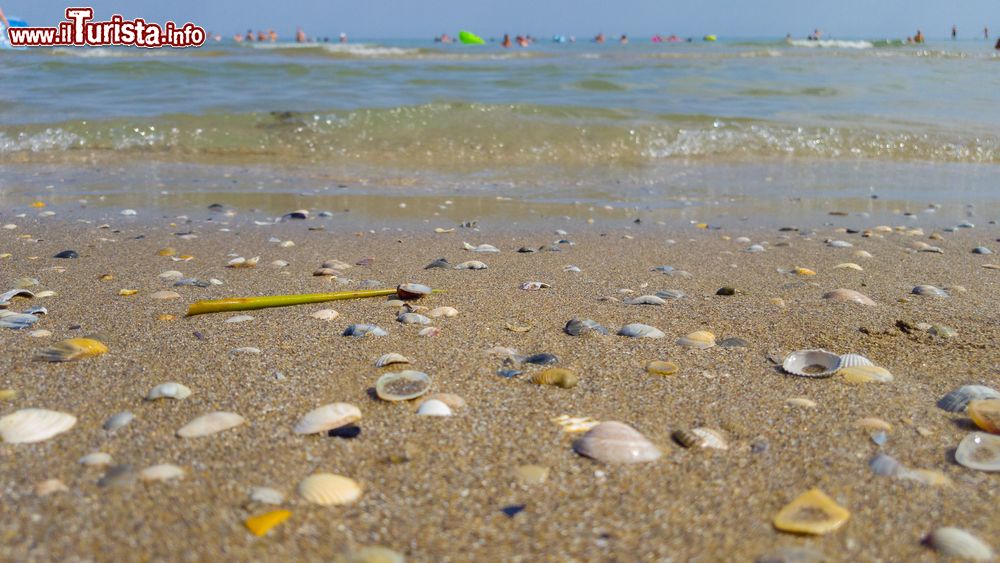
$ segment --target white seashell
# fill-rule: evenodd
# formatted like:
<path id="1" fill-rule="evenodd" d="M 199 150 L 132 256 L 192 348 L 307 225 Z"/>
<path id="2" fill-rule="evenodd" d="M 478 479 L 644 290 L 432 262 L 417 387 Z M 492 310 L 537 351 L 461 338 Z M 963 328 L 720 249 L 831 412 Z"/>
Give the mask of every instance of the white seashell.
<path id="1" fill-rule="evenodd" d="M 412 362 L 409 359 L 402 355 L 397 353 L 388 353 L 381 356 L 375 363 L 375 367 L 383 367 L 394 364 L 408 364 Z"/>
<path id="2" fill-rule="evenodd" d="M 895 477 L 899 475 L 907 469 L 898 461 L 894 458 L 888 455 L 879 453 L 869 462 L 869 466 L 876 475 Z"/>
<path id="3" fill-rule="evenodd" d="M 103 425 L 103 429 L 109 432 L 115 431 L 129 424 L 134 418 L 134 414 L 128 411 L 124 411 L 114 415 L 105 421 Z"/>
<path id="4" fill-rule="evenodd" d="M 618 335 L 630 337 L 637 337 L 652 338 L 656 339 L 665 337 L 665 333 L 654 327 L 639 323 L 633 323 L 624 326 L 618 331 Z"/>
<path id="5" fill-rule="evenodd" d="M 453 269 L 458 270 L 483 270 L 489 268 L 486 264 L 480 261 L 468 261 L 455 265 Z"/>
<path id="6" fill-rule="evenodd" d="M 275 260 L 270 263 L 270 267 L 277 269 L 283 268 L 288 266 L 290 264 L 286 261 L 282 260 Z"/>
<path id="7" fill-rule="evenodd" d="M 416 334 L 421 337 L 430 337 L 437 336 L 441 332 L 440 328 L 436 327 L 425 327 Z"/>
<path id="8" fill-rule="evenodd" d="M 79 464 L 89 466 L 102 466 L 112 464 L 112 456 L 106 453 L 100 452 L 95 452 L 81 457 L 78 461 Z"/>
<path id="9" fill-rule="evenodd" d="M 849 242 L 840 240 L 832 240 L 827 242 L 827 246 L 835 248 L 849 248 L 853 247 L 853 244 Z"/>
<path id="10" fill-rule="evenodd" d="M 839 356 L 823 350 L 801 350 L 789 354 L 782 363 L 782 367 L 785 372 L 795 375 L 810 377 L 831 377 L 840 367 L 841 360 Z"/>
<path id="11" fill-rule="evenodd" d="M 225 323 L 238 323 L 250 321 L 254 320 L 254 317 L 247 315 L 236 315 L 225 320 Z"/>
<path id="12" fill-rule="evenodd" d="M 26 289 L 17 288 L 8 291 L 0 295 L 0 303 L 5 303 L 9 302 L 12 298 L 20 296 L 20 297 L 31 298 L 35 297 L 35 294 L 30 291 Z"/>
<path id="13" fill-rule="evenodd" d="M 761 245 L 758 244 L 754 244 L 747 247 L 746 252 L 753 253 L 764 252 L 765 248 Z"/>
<path id="14" fill-rule="evenodd" d="M 955 458 L 958 463 L 971 469 L 990 472 L 1000 472 L 1000 436 L 978 432 L 974 432 L 967 435 L 960 443 L 955 452 Z"/>
<path id="15" fill-rule="evenodd" d="M 863 269 L 860 265 L 853 263 L 841 263 L 834 266 L 834 269 L 852 269 L 858 271 L 863 271 Z"/>
<path id="16" fill-rule="evenodd" d="M 996 553 L 988 544 L 964 530 L 952 527 L 943 527 L 935 530 L 928 535 L 926 539 L 927 544 L 948 557 L 977 561 L 991 561 L 996 557 Z"/>
<path id="17" fill-rule="evenodd" d="M 121 215 L 126 216 L 133 216 L 137 215 L 137 211 L 133 209 L 125 209 L 120 212 Z"/>
<path id="18" fill-rule="evenodd" d="M 964 385 L 953 391 L 948 393 L 937 402 L 937 406 L 942 409 L 949 412 L 964 412 L 968 403 L 973 400 L 994 399 L 1000 399 L 1000 392 L 987 386 L 977 385 Z"/>
<path id="19" fill-rule="evenodd" d="M 217 411 L 200 416 L 191 421 L 177 431 L 177 436 L 184 438 L 190 438 L 206 436 L 227 430 L 241 425 L 246 422 L 243 417 L 235 413 L 229 412 Z"/>
<path id="20" fill-rule="evenodd" d="M 258 355 L 262 353 L 261 349 L 254 347 L 241 347 L 233 349 L 229 352 L 232 354 L 243 354 Z"/>
<path id="21" fill-rule="evenodd" d="M 160 300 L 164 300 L 175 299 L 180 298 L 180 294 L 173 291 L 164 290 L 158 291 L 149 296 L 153 299 Z"/>
<path id="22" fill-rule="evenodd" d="M 662 298 L 655 295 L 644 295 L 623 301 L 625 304 L 634 305 L 663 305 L 667 302 Z"/>
<path id="23" fill-rule="evenodd" d="M 437 318 L 442 317 L 449 318 L 457 316 L 459 314 L 458 310 L 452 307 L 447 306 L 443 306 L 432 309 L 426 313 L 426 316 L 432 318 Z"/>
<path id="24" fill-rule="evenodd" d="M 324 309 L 317 311 L 310 314 L 311 317 L 320 320 L 326 321 L 330 321 L 334 320 L 339 317 L 339 313 L 335 310 L 331 309 Z"/>
<path id="25" fill-rule="evenodd" d="M 184 477 L 185 472 L 182 468 L 172 464 L 160 464 L 143 469 L 138 476 L 145 482 L 162 481 L 173 479 L 179 479 Z"/>
<path id="26" fill-rule="evenodd" d="M 437 399 L 430 399 L 421 403 L 417 411 L 417 415 L 430 416 L 444 416 L 442 417 L 452 416 L 452 412 L 450 407 L 442 401 Z"/>
<path id="27" fill-rule="evenodd" d="M 298 487 L 299 494 L 309 502 L 325 506 L 350 504 L 358 500 L 362 494 L 362 489 L 355 481 L 347 477 L 326 473 L 319 473 L 310 476 L 301 481 Z"/>
<path id="28" fill-rule="evenodd" d="M 174 270 L 166 271 L 157 276 L 166 280 L 175 281 L 184 278 L 184 274 L 178 271 Z"/>
<path id="29" fill-rule="evenodd" d="M 530 282 L 525 282 L 520 285 L 520 289 L 525 290 L 531 291 L 549 288 L 551 287 L 551 285 L 543 282 L 533 281 L 528 281 Z"/>
<path id="30" fill-rule="evenodd" d="M 873 306 L 877 304 L 869 297 L 857 291 L 843 288 L 839 288 L 826 293 L 821 298 L 836 302 L 853 303 L 869 306 Z"/>
<path id="31" fill-rule="evenodd" d="M 944 290 L 932 285 L 918 285 L 913 288 L 911 292 L 913 294 L 922 296 L 941 297 L 948 297 L 948 294 Z"/>
<path id="32" fill-rule="evenodd" d="M 187 387 L 179 383 L 173 382 L 168 382 L 156 386 L 150 390 L 145 399 L 151 401 L 164 398 L 169 398 L 178 400 L 182 400 L 191 395 L 191 390 Z"/>
<path id="33" fill-rule="evenodd" d="M 867 358 L 859 354 L 849 353 L 840 356 L 840 368 L 863 366 L 874 366 L 875 364 Z"/>
<path id="34" fill-rule="evenodd" d="M 728 445 L 724 437 L 719 431 L 709 428 L 694 428 L 689 431 L 700 438 L 700 447 L 705 448 L 724 450 L 728 450 Z"/>
<path id="35" fill-rule="evenodd" d="M 35 297 L 38 298 L 45 298 L 54 296 L 57 294 L 53 291 L 49 290 L 44 290 L 35 293 Z"/>
<path id="36" fill-rule="evenodd" d="M 252 501 L 266 504 L 281 505 L 284 501 L 284 494 L 275 489 L 267 487 L 253 487 L 250 497 Z"/>
<path id="37" fill-rule="evenodd" d="M 853 256 L 860 258 L 872 258 L 873 256 L 870 252 L 862 250 L 859 250 L 854 252 Z"/>
<path id="38" fill-rule="evenodd" d="M 487 244 L 481 244 L 477 246 L 473 246 L 466 242 L 463 242 L 463 248 L 470 251 L 474 252 L 487 253 L 492 253 L 501 252 L 497 248 L 491 245 Z"/>
<path id="39" fill-rule="evenodd" d="M 362 418 L 361 412 L 356 406 L 345 403 L 333 403 L 315 409 L 306 414 L 295 424 L 293 431 L 297 434 L 313 434 L 325 432 L 356 422 Z"/>
<path id="40" fill-rule="evenodd" d="M 76 423 L 77 419 L 70 414 L 44 409 L 30 408 L 17 411 L 0 418 L 0 435 L 6 443 L 34 443 L 49 439 L 72 428 Z"/>
<path id="41" fill-rule="evenodd" d="M 411 324 L 428 325 L 433 322 L 426 316 L 416 313 L 403 313 L 397 316 L 397 321 L 403 324 Z"/>
<path id="42" fill-rule="evenodd" d="M 578 267 L 574 265 L 568 265 L 564 267 L 563 271 L 577 273 L 582 272 L 582 270 Z"/>
<path id="43" fill-rule="evenodd" d="M 659 449 L 635 429 L 621 422 L 610 421 L 600 423 L 591 429 L 573 444 L 573 448 L 577 453 L 604 463 L 621 464 L 641 463 L 656 460 L 662 455 Z"/>
<path id="44" fill-rule="evenodd" d="M 68 487 L 58 479 L 50 479 L 40 482 L 35 485 L 35 494 L 40 497 L 59 492 L 65 492 L 69 491 Z"/>
<path id="45" fill-rule="evenodd" d="M 27 334 L 31 337 L 38 338 L 47 337 L 52 335 L 51 331 L 44 329 L 40 329 L 38 330 L 32 331 Z"/>

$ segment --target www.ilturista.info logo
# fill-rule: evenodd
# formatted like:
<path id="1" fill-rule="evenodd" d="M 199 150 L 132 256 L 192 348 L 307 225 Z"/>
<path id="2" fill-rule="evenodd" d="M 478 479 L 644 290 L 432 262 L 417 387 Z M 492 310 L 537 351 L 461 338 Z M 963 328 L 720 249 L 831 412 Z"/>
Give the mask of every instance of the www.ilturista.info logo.
<path id="1" fill-rule="evenodd" d="M 65 10 L 66 21 L 61 22 L 55 27 L 10 27 L 7 32 L 11 46 L 133 46 L 147 48 L 171 47 L 180 48 L 202 46 L 206 39 L 206 33 L 204 29 L 189 22 L 180 27 L 170 20 L 163 24 L 149 23 L 142 19 L 126 20 L 120 15 L 113 15 L 109 21 L 92 22 L 94 11 L 89 7 L 70 7 Z"/>

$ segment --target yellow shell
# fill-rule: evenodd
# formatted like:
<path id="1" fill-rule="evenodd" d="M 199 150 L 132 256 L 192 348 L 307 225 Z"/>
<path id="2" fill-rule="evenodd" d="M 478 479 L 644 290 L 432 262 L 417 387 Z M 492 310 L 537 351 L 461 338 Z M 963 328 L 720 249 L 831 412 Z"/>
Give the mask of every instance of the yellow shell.
<path id="1" fill-rule="evenodd" d="M 101 355 L 108 352 L 108 348 L 101 342 L 97 340 L 89 338 L 73 338 L 58 343 L 50 347 L 42 349 L 37 354 L 35 358 L 52 362 L 61 362 L 74 360 Z"/>
<path id="2" fill-rule="evenodd" d="M 299 494 L 309 502 L 325 506 L 350 504 L 358 500 L 362 494 L 362 490 L 359 484 L 350 478 L 327 473 L 318 473 L 310 476 L 301 481 L 298 488 Z"/>
<path id="3" fill-rule="evenodd" d="M 0 400 L 12 400 L 16 399 L 18 395 L 18 391 L 15 389 L 0 389 Z"/>
<path id="4" fill-rule="evenodd" d="M 1000 399 L 989 399 L 985 400 L 975 400 L 969 401 L 966 408 L 967 412 L 974 423 L 983 430 L 995 434 L 1000 434 Z"/>
<path id="5" fill-rule="evenodd" d="M 47 205 L 43 202 L 41 201 L 35 201 L 31 203 L 31 207 L 36 208 L 43 208 Z"/>
<path id="6" fill-rule="evenodd" d="M 554 385 L 566 389 L 571 388 L 576 386 L 578 382 L 577 376 L 570 370 L 563 368 L 549 368 L 538 373 L 532 378 L 532 382 L 541 385 Z"/>
<path id="7" fill-rule="evenodd" d="M 713 333 L 705 331 L 696 331 L 678 339 L 677 344 L 688 347 L 703 349 L 715 346 L 715 336 Z"/>
<path id="8" fill-rule="evenodd" d="M 858 427 L 868 430 L 874 430 L 891 431 L 893 427 L 891 424 L 877 417 L 866 417 L 858 420 L 856 423 Z"/>
<path id="9" fill-rule="evenodd" d="M 114 276 L 111 274 L 103 274 L 97 279 L 100 281 L 110 281 L 114 279 Z"/>
<path id="10" fill-rule="evenodd" d="M 850 512 L 837 504 L 819 489 L 814 488 L 800 495 L 778 513 L 773 520 L 774 527 L 782 531 L 801 534 L 822 535 L 837 530 L 847 522 L 850 517 Z"/>
<path id="11" fill-rule="evenodd" d="M 708 228 L 708 224 L 706 223 L 697 223 L 695 226 L 700 229 L 706 229 Z"/>
<path id="12" fill-rule="evenodd" d="M 645 368 L 648 373 L 655 375 L 661 375 L 666 376 L 675 374 L 679 371 L 679 367 L 674 362 L 655 360 L 648 363 Z"/>
<path id="13" fill-rule="evenodd" d="M 816 272 L 810 269 L 801 267 L 796 267 L 794 271 L 795 274 L 803 276 L 812 276 L 816 275 Z"/>
<path id="14" fill-rule="evenodd" d="M 243 524 L 255 535 L 259 537 L 265 535 L 269 530 L 288 519 L 292 514 L 289 510 L 280 509 L 249 518 Z"/>
<path id="15" fill-rule="evenodd" d="M 892 374 L 884 368 L 876 366 L 854 366 L 850 367 L 842 368 L 836 373 L 848 383 L 858 384 L 876 382 L 891 382 L 893 378 Z"/>
<path id="16" fill-rule="evenodd" d="M 132 289 L 122 289 L 118 292 L 120 296 L 129 296 L 134 295 L 138 293 L 138 290 Z"/>
<path id="17" fill-rule="evenodd" d="M 164 321 L 170 321 L 175 320 L 176 316 L 169 314 L 162 314 L 158 315 L 157 320 Z"/>
<path id="18" fill-rule="evenodd" d="M 172 247 L 166 247 L 164 248 L 159 250 L 157 254 L 160 256 L 172 256 L 176 254 L 176 250 Z"/>

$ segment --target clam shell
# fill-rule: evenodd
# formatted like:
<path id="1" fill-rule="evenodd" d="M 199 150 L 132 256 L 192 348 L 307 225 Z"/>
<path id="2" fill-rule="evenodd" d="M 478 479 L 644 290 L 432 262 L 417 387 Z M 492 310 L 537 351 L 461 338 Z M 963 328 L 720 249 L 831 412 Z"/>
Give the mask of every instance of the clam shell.
<path id="1" fill-rule="evenodd" d="M 971 419 L 980 429 L 993 434 L 1000 434 L 1000 399 L 989 399 L 985 400 L 976 400 L 970 401 L 967 405 L 966 410 Z"/>
<path id="2" fill-rule="evenodd" d="M 308 502 L 325 506 L 350 504 L 358 500 L 362 494 L 362 490 L 358 483 L 349 478 L 328 473 L 319 473 L 310 476 L 301 481 L 298 487 L 299 494 Z"/>
<path id="3" fill-rule="evenodd" d="M 172 479 L 179 479 L 184 477 L 185 472 L 181 467 L 171 464 L 159 464 L 143 469 L 139 474 L 140 479 L 146 482 L 159 481 L 164 481 Z"/>
<path id="4" fill-rule="evenodd" d="M 634 305 L 663 305 L 667 302 L 662 298 L 655 295 L 644 295 L 623 301 L 625 304 Z"/>
<path id="5" fill-rule="evenodd" d="M 0 418 L 0 437 L 7 443 L 34 443 L 49 439 L 72 428 L 76 423 L 77 419 L 70 414 L 44 409 L 30 408 L 20 410 Z"/>
<path id="6" fill-rule="evenodd" d="M 872 365 L 870 366 L 857 366 L 841 368 L 837 371 L 837 375 L 843 378 L 847 383 L 862 383 L 881 382 L 879 383 L 891 382 L 893 379 L 891 372 L 881 367 Z"/>
<path id="7" fill-rule="evenodd" d="M 386 353 L 377 359 L 374 366 L 379 368 L 394 364 L 408 364 L 412 362 L 409 359 L 398 353 Z"/>
<path id="8" fill-rule="evenodd" d="M 873 366 L 874 364 L 871 360 L 859 354 L 849 353 L 840 356 L 840 368 L 854 367 L 859 366 Z"/>
<path id="9" fill-rule="evenodd" d="M 801 350 L 789 354 L 782 363 L 782 367 L 785 372 L 795 375 L 810 377 L 830 377 L 839 369 L 841 360 L 838 355 L 822 350 Z"/>
<path id="10" fill-rule="evenodd" d="M 168 382 L 156 386 L 151 389 L 145 398 L 150 401 L 166 398 L 181 400 L 185 399 L 191 395 L 191 390 L 182 384 L 174 382 Z"/>
<path id="11" fill-rule="evenodd" d="M 5 310 L 0 310 L 0 328 L 8 328 L 18 330 L 30 327 L 40 319 L 37 316 L 25 313 L 16 313 Z"/>
<path id="12" fill-rule="evenodd" d="M 563 368 L 550 368 L 537 373 L 532 378 L 532 382 L 541 385 L 551 385 L 566 389 L 574 387 L 578 384 L 578 377 L 570 370 Z"/>
<path id="13" fill-rule="evenodd" d="M 822 298 L 830 301 L 848 303 L 854 303 L 867 306 L 872 306 L 876 305 L 875 301 L 863 294 L 854 290 L 839 288 L 824 294 Z"/>
<path id="14" fill-rule="evenodd" d="M 109 432 L 115 431 L 129 424 L 134 418 L 134 414 L 128 411 L 124 411 L 114 415 L 107 419 L 103 425 L 103 429 Z"/>
<path id="15" fill-rule="evenodd" d="M 437 400 L 447 405 L 452 409 L 460 409 L 466 406 L 465 400 L 461 397 L 452 393 L 434 393 L 425 396 L 423 400 L 426 401 L 433 400 Z"/>
<path id="16" fill-rule="evenodd" d="M 330 321 L 334 320 L 339 317 L 339 312 L 332 309 L 321 309 L 323 310 L 316 311 L 310 314 L 310 317 L 320 320 L 326 321 Z"/>
<path id="17" fill-rule="evenodd" d="M 639 338 L 639 337 L 656 339 L 665 337 L 666 336 L 663 332 L 656 328 L 651 326 L 639 323 L 633 323 L 624 326 L 619 330 L 617 334 L 623 336 Z"/>
<path id="18" fill-rule="evenodd" d="M 973 432 L 966 436 L 960 443 L 955 452 L 955 458 L 958 463 L 971 469 L 990 472 L 1000 472 L 1000 436 L 977 432 Z"/>
<path id="19" fill-rule="evenodd" d="M 907 469 L 897 460 L 889 455 L 879 453 L 869 462 L 869 466 L 876 475 L 894 477 L 899 475 Z"/>
<path id="20" fill-rule="evenodd" d="M 313 434 L 325 432 L 356 422 L 363 417 L 358 407 L 345 403 L 333 403 L 316 408 L 300 418 L 293 428 L 295 434 Z"/>
<path id="21" fill-rule="evenodd" d="M 359 337 L 372 336 L 387 336 L 388 332 L 378 326 L 369 324 L 352 324 L 343 332 L 343 336 Z"/>
<path id="22" fill-rule="evenodd" d="M 417 409 L 417 414 L 425 416 L 441 416 L 443 417 L 452 416 L 452 411 L 450 407 L 442 401 L 435 399 L 430 399 L 422 402 Z"/>
<path id="23" fill-rule="evenodd" d="M 675 431 L 672 435 L 675 441 L 687 448 L 705 448 L 727 450 L 728 445 L 724 437 L 719 431 L 708 428 L 696 428 L 692 429 L 683 429 Z"/>
<path id="24" fill-rule="evenodd" d="M 426 316 L 416 313 L 403 313 L 397 316 L 397 321 L 403 324 L 409 324 L 428 325 L 433 322 Z"/>
<path id="25" fill-rule="evenodd" d="M 112 458 L 109 454 L 102 452 L 94 452 L 81 457 L 78 461 L 79 464 L 89 466 L 102 466 L 112 464 Z"/>
<path id="26" fill-rule="evenodd" d="M 192 420 L 177 431 L 177 437 L 190 438 L 206 436 L 240 426 L 246 422 L 244 418 L 238 414 L 230 412 L 217 411 L 200 416 Z"/>
<path id="27" fill-rule="evenodd" d="M 59 492 L 65 492 L 69 491 L 68 487 L 58 479 L 50 479 L 37 483 L 34 490 L 36 495 L 40 497 Z"/>
<path id="28" fill-rule="evenodd" d="M 706 349 L 715 346 L 715 335 L 710 332 L 704 331 L 697 331 L 688 334 L 678 339 L 676 343 L 682 346 L 700 349 Z"/>
<path id="29" fill-rule="evenodd" d="M 615 464 L 629 464 L 653 461 L 662 456 L 661 451 L 640 433 L 629 425 L 614 421 L 600 423 L 591 429 L 573 444 L 574 450 L 579 454 L 604 463 Z"/>
<path id="30" fill-rule="evenodd" d="M 564 331 L 573 336 L 580 336 L 592 334 L 608 335 L 607 329 L 595 321 L 588 319 L 572 319 L 565 324 Z"/>
<path id="31" fill-rule="evenodd" d="M 948 294 L 944 290 L 932 285 L 918 285 L 913 288 L 911 292 L 913 294 L 922 296 L 943 297 L 948 297 Z"/>
<path id="32" fill-rule="evenodd" d="M 487 264 L 480 261 L 472 260 L 455 265 L 453 269 L 458 270 L 483 270 L 488 268 Z"/>
<path id="33" fill-rule="evenodd" d="M 949 557 L 977 561 L 991 561 L 996 557 L 996 553 L 988 544 L 964 530 L 953 527 L 943 527 L 935 530 L 928 535 L 925 541 L 932 548 Z"/>
<path id="34" fill-rule="evenodd" d="M 376 393 L 379 398 L 388 401 L 401 401 L 413 399 L 425 394 L 429 390 L 431 381 L 428 375 L 422 372 L 410 370 L 399 372 L 383 374 L 376 382 Z"/>
<path id="35" fill-rule="evenodd" d="M 949 412 L 963 412 L 966 408 L 968 403 L 973 400 L 996 399 L 1000 399 L 1000 392 L 987 386 L 977 385 L 965 385 L 955 390 L 948 393 L 937 402 L 937 406 L 942 409 Z"/>
<path id="36" fill-rule="evenodd" d="M 822 535 L 837 530 L 847 522 L 850 516 L 850 512 L 838 505 L 820 490 L 814 488 L 800 495 L 778 513 L 775 517 L 773 523 L 776 528 L 782 531 L 801 534 Z"/>
<path id="37" fill-rule="evenodd" d="M 3 292 L 0 296 L 0 303 L 5 303 L 9 302 L 12 298 L 20 296 L 21 297 L 31 298 L 35 297 L 34 293 L 26 289 L 18 288 Z"/>
<path id="38" fill-rule="evenodd" d="M 437 318 L 441 317 L 450 318 L 457 316 L 459 314 L 458 310 L 452 307 L 446 306 L 441 306 L 427 311 L 426 316 L 432 318 Z"/>
<path id="39" fill-rule="evenodd" d="M 397 296 L 401 299 L 417 299 L 430 294 L 434 291 L 429 286 L 413 283 L 404 283 L 397 286 Z"/>

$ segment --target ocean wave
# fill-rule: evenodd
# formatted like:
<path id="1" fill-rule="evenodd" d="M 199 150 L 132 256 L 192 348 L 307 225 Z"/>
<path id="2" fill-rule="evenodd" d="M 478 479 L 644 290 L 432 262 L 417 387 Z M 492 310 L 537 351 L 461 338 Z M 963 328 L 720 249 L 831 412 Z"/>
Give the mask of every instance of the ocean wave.
<path id="1" fill-rule="evenodd" d="M 793 40 L 786 42 L 790 45 L 796 47 L 821 48 L 852 49 L 870 49 L 875 46 L 872 42 L 864 40 Z"/>

